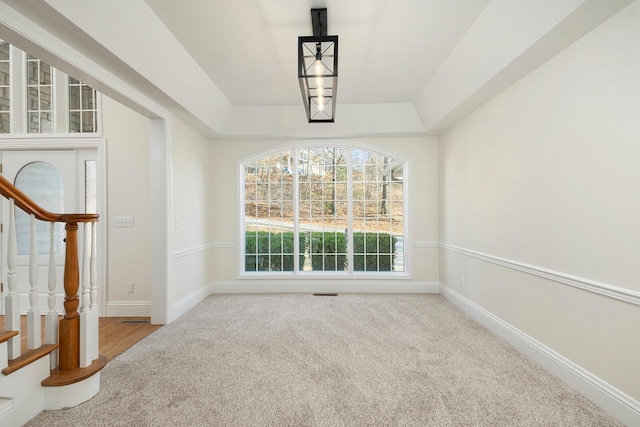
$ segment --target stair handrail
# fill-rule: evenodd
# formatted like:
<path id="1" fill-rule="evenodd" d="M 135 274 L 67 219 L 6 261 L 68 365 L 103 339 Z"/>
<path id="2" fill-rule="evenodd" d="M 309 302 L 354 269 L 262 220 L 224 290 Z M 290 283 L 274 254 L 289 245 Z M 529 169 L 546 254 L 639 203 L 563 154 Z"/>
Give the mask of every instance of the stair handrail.
<path id="1" fill-rule="evenodd" d="M 92 222 L 98 222 L 99 214 L 83 213 L 65 214 L 67 213 L 58 214 L 49 212 L 40 206 L 4 177 L 0 174 L 0 194 L 8 199 L 14 199 L 16 205 L 21 209 L 28 214 L 33 214 L 39 220 L 49 222 L 62 222 L 66 223 L 73 222 L 77 223 Z"/>
<path id="2" fill-rule="evenodd" d="M 65 291 L 64 305 L 65 313 L 59 324 L 58 335 L 59 340 L 58 369 L 63 370 L 71 370 L 80 367 L 80 316 L 78 311 L 79 303 L 78 293 L 79 285 L 78 248 L 77 237 L 78 223 L 94 223 L 98 221 L 99 214 L 83 213 L 68 214 L 51 213 L 40 206 L 4 177 L 0 175 L 0 195 L 10 200 L 14 200 L 15 205 L 28 214 L 34 215 L 36 219 L 47 222 L 58 222 L 65 223 L 66 236 L 65 241 L 64 287 Z"/>

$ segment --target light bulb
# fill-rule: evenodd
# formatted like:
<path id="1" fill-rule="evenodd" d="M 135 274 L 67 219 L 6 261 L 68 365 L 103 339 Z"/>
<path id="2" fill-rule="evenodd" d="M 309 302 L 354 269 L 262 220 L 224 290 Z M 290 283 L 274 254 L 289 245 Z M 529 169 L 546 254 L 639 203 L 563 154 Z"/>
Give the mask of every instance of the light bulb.
<path id="1" fill-rule="evenodd" d="M 319 102 L 318 105 L 318 111 L 323 111 L 324 109 L 324 102 Z"/>
<path id="2" fill-rule="evenodd" d="M 317 87 L 319 87 L 323 86 L 324 82 L 324 79 L 320 77 L 316 77 L 315 82 Z"/>
<path id="3" fill-rule="evenodd" d="M 322 86 L 318 86 L 316 89 L 318 97 L 319 96 L 325 95 L 324 94 L 324 88 Z"/>
<path id="4" fill-rule="evenodd" d="M 315 75 L 319 76 L 323 74 L 323 66 L 321 60 L 316 60 L 315 62 L 314 69 Z"/>

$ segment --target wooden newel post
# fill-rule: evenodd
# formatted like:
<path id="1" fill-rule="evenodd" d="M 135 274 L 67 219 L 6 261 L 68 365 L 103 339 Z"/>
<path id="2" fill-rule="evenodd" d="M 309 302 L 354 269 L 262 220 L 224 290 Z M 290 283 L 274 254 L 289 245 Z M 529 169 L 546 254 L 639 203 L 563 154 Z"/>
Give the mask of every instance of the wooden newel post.
<path id="1" fill-rule="evenodd" d="M 66 248 L 64 274 L 64 288 L 65 292 L 64 305 L 65 313 L 64 318 L 60 320 L 59 329 L 59 370 L 69 370 L 79 367 L 80 351 L 79 340 L 80 342 L 80 319 L 78 311 L 79 301 L 78 295 L 79 283 L 78 251 L 77 238 L 77 234 L 78 226 L 77 222 L 69 222 L 65 224 L 66 236 Z"/>

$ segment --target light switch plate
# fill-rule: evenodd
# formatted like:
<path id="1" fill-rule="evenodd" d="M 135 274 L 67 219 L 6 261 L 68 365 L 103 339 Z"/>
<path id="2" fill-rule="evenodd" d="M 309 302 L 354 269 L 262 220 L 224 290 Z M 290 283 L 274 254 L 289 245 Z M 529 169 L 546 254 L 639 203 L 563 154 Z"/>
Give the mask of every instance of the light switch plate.
<path id="1" fill-rule="evenodd" d="M 134 218 L 132 217 L 116 217 L 116 227 L 134 227 Z"/>

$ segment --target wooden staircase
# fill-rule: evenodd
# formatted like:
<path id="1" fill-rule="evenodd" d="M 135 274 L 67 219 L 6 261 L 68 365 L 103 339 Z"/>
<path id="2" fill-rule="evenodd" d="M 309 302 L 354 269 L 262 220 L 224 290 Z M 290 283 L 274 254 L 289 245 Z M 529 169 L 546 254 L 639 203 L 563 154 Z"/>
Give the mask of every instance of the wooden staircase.
<path id="1" fill-rule="evenodd" d="M 0 175 L 0 194 L 10 201 L 7 258 L 7 278 L 8 292 L 5 298 L 5 329 L 0 331 L 0 427 L 21 426 L 45 409 L 59 409 L 83 403 L 96 395 L 100 387 L 100 371 L 107 363 L 106 357 L 98 355 L 98 318 L 96 276 L 96 214 L 53 214 L 43 209 Z M 15 216 L 16 207 L 31 216 L 31 250 L 29 258 L 29 307 L 21 309 L 16 270 L 17 246 Z M 48 308 L 43 317 L 39 305 L 37 248 L 36 239 L 36 221 L 45 221 L 51 224 L 48 288 Z M 66 233 L 64 279 L 64 316 L 60 319 L 56 307 L 56 285 L 54 242 L 54 223 L 64 222 Z M 85 226 L 82 263 L 82 288 L 80 289 L 80 275 L 77 236 L 79 222 Z M 27 349 L 22 349 L 20 330 L 20 316 L 24 311 L 27 316 Z M 44 343 L 42 343 L 42 316 L 45 320 Z"/>

